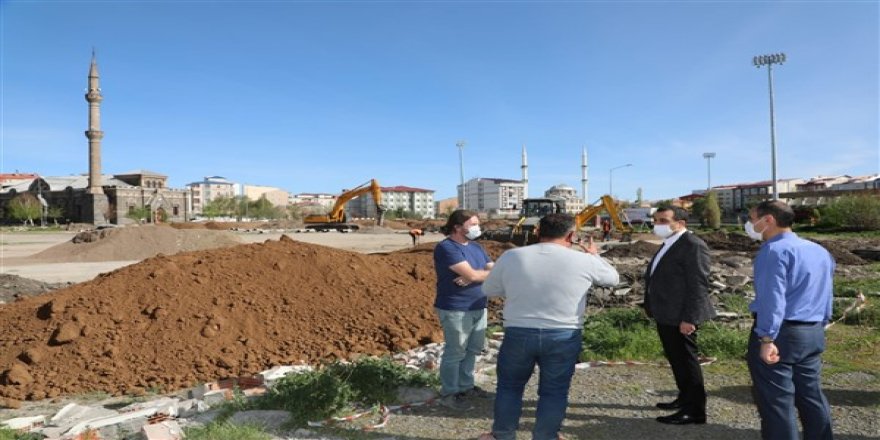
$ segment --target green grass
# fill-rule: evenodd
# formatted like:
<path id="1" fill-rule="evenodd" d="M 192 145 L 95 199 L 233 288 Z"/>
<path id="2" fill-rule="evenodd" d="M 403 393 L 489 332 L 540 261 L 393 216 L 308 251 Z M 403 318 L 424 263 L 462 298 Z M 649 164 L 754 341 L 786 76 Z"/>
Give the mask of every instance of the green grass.
<path id="1" fill-rule="evenodd" d="M 750 313 L 749 308 L 749 304 L 751 300 L 743 295 L 735 294 L 725 294 L 720 296 L 720 300 L 724 305 L 724 309 L 727 311 L 736 313 L 748 316 Z"/>
<path id="2" fill-rule="evenodd" d="M 822 355 L 826 365 L 825 371 L 830 374 L 842 372 L 858 371 L 869 372 L 876 374 L 880 369 L 880 330 L 863 326 L 838 324 L 831 327 L 826 333 L 826 352 Z"/>
<path id="3" fill-rule="evenodd" d="M 238 426 L 227 422 L 212 423 L 203 427 L 184 428 L 185 437 L 189 440 L 271 440 L 272 436 L 258 427 L 249 425 Z"/>
<path id="4" fill-rule="evenodd" d="M 796 225 L 794 230 L 799 236 L 807 238 L 824 239 L 847 238 L 880 238 L 880 231 L 837 231 L 826 229 L 820 227 L 802 226 Z"/>
<path id="5" fill-rule="evenodd" d="M 43 438 L 43 436 L 35 433 L 18 433 L 17 431 L 4 427 L 0 427 L 0 440 L 38 440 Z"/>
<path id="6" fill-rule="evenodd" d="M 880 262 L 866 266 L 869 276 L 857 278 L 838 276 L 834 277 L 834 295 L 844 297 L 853 297 L 860 291 L 866 294 L 880 294 Z"/>

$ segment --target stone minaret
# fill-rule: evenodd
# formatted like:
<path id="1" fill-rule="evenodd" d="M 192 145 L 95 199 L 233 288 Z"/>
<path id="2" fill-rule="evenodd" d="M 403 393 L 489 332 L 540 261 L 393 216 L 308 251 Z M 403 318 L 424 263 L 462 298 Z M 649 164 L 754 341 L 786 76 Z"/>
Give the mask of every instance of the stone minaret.
<path id="1" fill-rule="evenodd" d="M 582 154 L 582 163 L 581 167 L 582 171 L 582 177 L 581 181 L 582 185 L 582 193 L 584 204 L 587 207 L 591 202 L 589 198 L 588 188 L 588 159 L 586 147 L 583 147 Z"/>
<path id="2" fill-rule="evenodd" d="M 100 127 L 100 104 L 103 100 L 99 83 L 99 78 L 97 64 L 95 54 L 93 49 L 88 81 L 88 91 L 85 96 L 85 98 L 89 104 L 89 118 L 88 129 L 85 134 L 89 141 L 89 167 L 88 194 L 103 194 L 101 178 L 101 141 L 104 134 Z"/>
<path id="3" fill-rule="evenodd" d="M 523 194 L 523 199 L 528 198 L 528 169 L 526 148 L 524 144 L 522 146 L 522 163 L 521 167 L 522 173 L 522 181 L 524 185 Z"/>

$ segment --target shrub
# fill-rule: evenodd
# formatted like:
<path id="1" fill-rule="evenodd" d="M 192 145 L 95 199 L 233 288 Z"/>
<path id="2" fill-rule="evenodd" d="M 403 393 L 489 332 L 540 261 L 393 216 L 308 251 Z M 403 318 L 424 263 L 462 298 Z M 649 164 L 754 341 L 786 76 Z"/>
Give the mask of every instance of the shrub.
<path id="1" fill-rule="evenodd" d="M 838 198 L 820 210 L 820 226 L 827 228 L 860 231 L 876 230 L 880 229 L 880 197 L 869 195 L 849 195 Z"/>
<path id="2" fill-rule="evenodd" d="M 640 309 L 609 309 L 587 318 L 584 327 L 584 343 L 581 360 L 656 359 L 662 357 L 662 349 L 652 323 L 643 313 Z"/>
<path id="3" fill-rule="evenodd" d="M 318 371 L 291 375 L 282 379 L 264 396 L 254 402 L 253 407 L 261 409 L 281 409 L 291 412 L 291 422 L 298 426 L 303 425 L 308 421 L 322 420 L 339 414 L 357 404 L 368 406 L 393 403 L 396 399 L 397 389 L 402 386 L 423 387 L 432 387 L 439 384 L 437 374 L 411 370 L 386 358 L 364 358 L 352 363 L 333 363 Z"/>

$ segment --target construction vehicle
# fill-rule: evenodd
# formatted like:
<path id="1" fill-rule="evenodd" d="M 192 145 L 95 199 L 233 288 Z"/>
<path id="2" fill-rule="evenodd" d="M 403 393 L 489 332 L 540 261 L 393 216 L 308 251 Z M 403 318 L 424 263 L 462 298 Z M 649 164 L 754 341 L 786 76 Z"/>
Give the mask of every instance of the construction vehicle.
<path id="1" fill-rule="evenodd" d="M 529 199 L 524 199 L 520 219 L 514 224 L 506 228 L 484 231 L 480 238 L 484 239 L 507 243 L 508 242 L 521 246 L 537 242 L 537 228 L 540 218 L 548 214 L 554 213 L 565 212 L 564 199 L 542 198 L 531 198 Z"/>
<path id="2" fill-rule="evenodd" d="M 548 214 L 565 212 L 565 203 L 564 199 L 540 198 L 524 199 L 524 201 L 520 219 L 513 225 L 507 228 L 495 230 L 486 230 L 480 238 L 496 241 L 515 244 L 521 246 L 536 243 L 538 239 L 537 229 L 540 218 Z M 626 218 L 618 208 L 612 197 L 605 195 L 600 198 L 600 204 L 588 206 L 575 215 L 576 228 L 579 232 L 590 219 L 594 218 L 603 211 L 607 211 L 615 229 L 623 235 L 622 241 L 630 241 L 633 230 Z"/>
<path id="3" fill-rule="evenodd" d="M 360 229 L 359 225 L 354 223 L 348 223 L 346 218 L 345 207 L 346 203 L 364 194 L 371 194 L 376 207 L 377 215 L 377 225 L 381 226 L 383 219 L 385 209 L 381 202 L 382 199 L 381 188 L 375 178 L 353 189 L 345 191 L 338 196 L 334 205 L 328 214 L 324 215 L 311 215 L 307 216 L 303 219 L 306 228 L 325 232 L 331 230 L 336 230 L 342 232 L 348 232 Z"/>
<path id="4" fill-rule="evenodd" d="M 613 198 L 609 195 L 603 195 L 600 199 L 600 203 L 596 205 L 587 206 L 579 213 L 575 215 L 576 230 L 580 231 L 586 224 L 590 220 L 598 215 L 603 211 L 607 212 L 614 228 L 622 235 L 621 241 L 630 241 L 633 232 L 633 228 L 630 223 L 625 213 L 619 209 Z"/>

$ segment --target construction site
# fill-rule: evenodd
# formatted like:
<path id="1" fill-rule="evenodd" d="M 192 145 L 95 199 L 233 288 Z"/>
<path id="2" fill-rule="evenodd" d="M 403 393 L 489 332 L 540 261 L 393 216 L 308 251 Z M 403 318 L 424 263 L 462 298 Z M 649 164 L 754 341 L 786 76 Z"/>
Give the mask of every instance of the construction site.
<path id="1" fill-rule="evenodd" d="M 323 233 L 275 229 L 269 224 L 194 224 L 150 225 L 52 233 L 4 232 L 0 316 L 0 404 L 0 420 L 32 420 L 35 433 L 50 425 L 42 412 L 85 395 L 152 397 L 171 395 L 219 380 L 253 376 L 280 366 L 316 366 L 336 360 L 351 360 L 366 356 L 386 357 L 442 345 L 442 332 L 433 308 L 435 277 L 432 257 L 434 244 L 444 236 L 428 231 L 415 246 L 406 232 L 417 225 L 427 230 L 437 225 L 386 221 L 384 226 L 368 225 L 353 233 Z M 712 296 L 723 319 L 742 319 L 735 313 L 726 313 L 723 294 L 750 295 L 751 259 L 759 245 L 741 235 L 719 232 L 702 235 L 713 251 Z M 660 246 L 649 235 L 636 234 L 629 243 L 612 242 L 602 253 L 620 271 L 622 284 L 613 289 L 595 288 L 590 296 L 590 308 L 633 307 L 642 299 L 641 281 L 646 263 Z M 868 262 L 850 251 L 856 248 L 880 247 L 880 240 L 819 241 L 835 256 L 839 272 L 855 278 L 872 276 L 863 269 Z M 480 242 L 493 259 L 517 245 L 484 239 Z M 51 432 L 58 438 L 86 438 L 70 427 L 84 421 L 77 419 Z M 500 326 L 500 302 L 490 302 L 489 326 Z M 430 372 L 437 365 L 423 361 L 418 366 Z M 876 413 L 876 404 L 864 408 Z"/>

